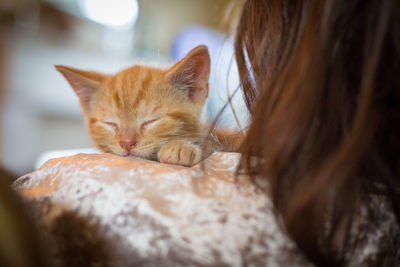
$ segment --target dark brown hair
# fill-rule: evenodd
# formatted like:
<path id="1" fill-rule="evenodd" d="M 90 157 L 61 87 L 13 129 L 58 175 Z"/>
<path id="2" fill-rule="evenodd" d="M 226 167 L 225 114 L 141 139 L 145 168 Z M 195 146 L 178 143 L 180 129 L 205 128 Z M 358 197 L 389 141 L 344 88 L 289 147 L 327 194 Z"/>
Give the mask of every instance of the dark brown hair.
<path id="1" fill-rule="evenodd" d="M 252 116 L 252 120 L 242 147 L 242 167 L 254 177 L 262 177 L 268 180 L 270 193 L 277 213 L 282 217 L 286 229 L 298 245 L 313 262 L 320 265 L 340 264 L 344 256 L 330 253 L 335 245 L 345 247 L 347 234 L 353 220 L 352 215 L 361 203 L 368 203 L 370 195 L 380 193 L 389 197 L 399 220 L 400 187 L 400 1 L 395 0 L 295 0 L 248 0 L 244 5 L 236 36 L 235 49 L 241 82 L 247 106 Z M 337 245 L 338 235 L 343 237 Z"/>

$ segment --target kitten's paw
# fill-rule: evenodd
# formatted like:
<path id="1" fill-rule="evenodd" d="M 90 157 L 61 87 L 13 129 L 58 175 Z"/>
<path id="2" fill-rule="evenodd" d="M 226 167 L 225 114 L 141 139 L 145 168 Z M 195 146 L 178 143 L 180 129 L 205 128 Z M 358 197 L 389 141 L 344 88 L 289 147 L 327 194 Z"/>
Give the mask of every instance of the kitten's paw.
<path id="1" fill-rule="evenodd" d="M 174 164 L 178 165 L 187 166 L 191 166 L 196 164 L 200 161 L 201 157 L 201 150 L 199 146 L 183 141 L 172 141 L 162 146 L 157 155 L 157 159 L 162 163 Z"/>

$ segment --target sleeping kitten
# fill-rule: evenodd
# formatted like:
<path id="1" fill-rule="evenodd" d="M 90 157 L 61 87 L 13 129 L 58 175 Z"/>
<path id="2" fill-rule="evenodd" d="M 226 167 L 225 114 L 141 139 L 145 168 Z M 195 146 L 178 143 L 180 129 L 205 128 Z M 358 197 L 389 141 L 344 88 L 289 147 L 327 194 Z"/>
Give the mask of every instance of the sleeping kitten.
<path id="1" fill-rule="evenodd" d="M 197 46 L 189 54 L 167 70 L 145 66 L 137 65 L 124 70 L 114 75 L 108 75 L 96 72 L 79 70 L 74 68 L 59 65 L 55 68 L 64 76 L 79 97 L 82 111 L 84 115 L 88 131 L 95 145 L 104 152 L 108 152 L 123 156 L 136 156 L 148 159 L 156 159 L 161 162 L 189 166 L 198 163 L 204 155 L 201 154 L 201 143 L 208 132 L 200 122 L 202 110 L 208 95 L 208 83 L 210 68 L 210 60 L 207 46 Z"/>

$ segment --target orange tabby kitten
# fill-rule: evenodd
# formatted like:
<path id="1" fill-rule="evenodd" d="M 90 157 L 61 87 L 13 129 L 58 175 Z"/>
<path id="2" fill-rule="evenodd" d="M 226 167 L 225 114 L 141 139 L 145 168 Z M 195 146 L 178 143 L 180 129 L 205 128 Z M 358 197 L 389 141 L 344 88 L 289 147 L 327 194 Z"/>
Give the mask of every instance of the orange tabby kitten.
<path id="1" fill-rule="evenodd" d="M 137 156 L 149 159 L 156 159 L 161 162 L 189 166 L 198 163 L 203 155 L 201 153 L 201 143 L 208 133 L 200 123 L 200 118 L 202 110 L 208 95 L 208 83 L 210 68 L 210 60 L 207 47 L 199 46 L 194 49 L 184 58 L 167 70 L 138 65 L 126 69 L 114 75 L 108 75 L 91 71 L 86 71 L 64 66 L 56 66 L 57 70 L 65 77 L 80 99 L 81 108 L 84 115 L 89 133 L 96 146 L 103 151 L 123 156 Z"/>

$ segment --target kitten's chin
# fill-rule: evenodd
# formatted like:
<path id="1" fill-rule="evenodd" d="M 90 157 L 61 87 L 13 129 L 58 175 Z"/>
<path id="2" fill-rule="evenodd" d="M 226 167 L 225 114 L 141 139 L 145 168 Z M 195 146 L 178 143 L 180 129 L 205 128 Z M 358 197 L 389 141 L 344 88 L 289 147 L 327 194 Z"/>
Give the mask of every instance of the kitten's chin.
<path id="1" fill-rule="evenodd" d="M 141 158 L 148 159 L 150 158 L 145 155 L 143 155 L 133 152 L 129 152 L 131 153 L 127 153 L 121 156 L 124 156 L 122 157 L 133 158 Z"/>
<path id="2" fill-rule="evenodd" d="M 130 158 L 141 158 L 145 159 L 154 160 L 156 155 L 157 154 L 153 151 L 152 153 L 143 153 L 132 151 L 128 153 L 129 152 L 123 151 L 116 151 L 114 152 L 110 152 L 112 153 L 119 156 Z"/>
<path id="3" fill-rule="evenodd" d="M 128 157 L 135 158 L 139 158 L 137 157 L 150 160 L 154 160 L 155 159 L 154 155 L 155 155 L 154 151 L 153 153 L 139 153 L 131 152 L 130 155 L 126 156 Z"/>
<path id="4" fill-rule="evenodd" d="M 140 159 L 152 160 L 156 160 L 150 157 L 143 156 L 139 155 L 131 154 L 124 157 L 128 158 L 135 159 L 141 158 Z"/>

